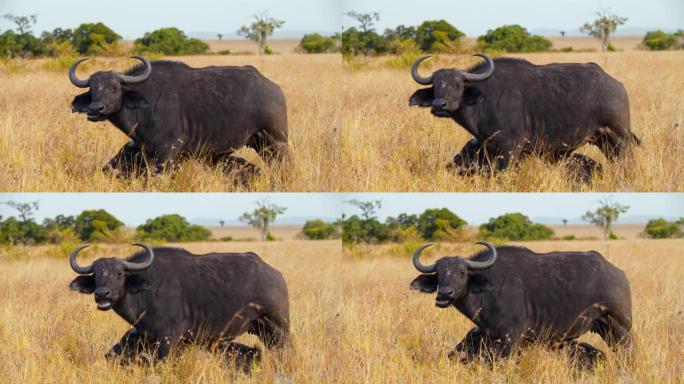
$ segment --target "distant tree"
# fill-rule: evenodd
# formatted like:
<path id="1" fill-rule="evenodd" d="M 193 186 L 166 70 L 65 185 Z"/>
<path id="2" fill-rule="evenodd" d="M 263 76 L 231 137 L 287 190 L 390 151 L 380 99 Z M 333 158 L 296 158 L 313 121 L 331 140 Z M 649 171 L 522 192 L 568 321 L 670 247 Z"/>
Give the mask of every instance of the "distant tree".
<path id="1" fill-rule="evenodd" d="M 446 50 L 465 36 L 465 34 L 449 23 L 447 21 L 442 19 L 443 20 L 435 20 L 425 21 L 415 30 L 415 41 L 423 52 L 436 52 Z"/>
<path id="2" fill-rule="evenodd" d="M 219 222 L 221 227 L 223 228 L 225 223 L 225 222 L 224 220 L 220 220 Z"/>
<path id="3" fill-rule="evenodd" d="M 245 212 L 240 218 L 241 221 L 258 229 L 260 233 L 261 239 L 263 241 L 267 240 L 271 223 L 274 222 L 277 216 L 285 212 L 287 208 L 276 205 L 277 204 L 270 203 L 268 199 L 263 199 L 256 202 L 257 208 L 250 212 Z"/>
<path id="4" fill-rule="evenodd" d="M 345 15 L 356 20 L 359 24 L 361 32 L 367 32 L 373 30 L 373 25 L 374 27 L 375 22 L 379 21 L 380 16 L 379 12 L 366 12 L 347 11 Z"/>
<path id="5" fill-rule="evenodd" d="M 236 32 L 240 35 L 242 35 L 246 38 L 255 42 L 258 46 L 258 50 L 260 55 L 267 52 L 267 40 L 272 35 L 274 30 L 283 26 L 285 21 L 275 19 L 269 16 L 267 12 L 263 11 L 253 16 L 254 20 L 250 26 L 244 25 Z"/>
<path id="6" fill-rule="evenodd" d="M 555 232 L 552 229 L 542 224 L 533 223 L 527 216 L 520 213 L 508 213 L 491 219 L 486 223 L 481 225 L 479 230 L 481 238 L 488 239 L 498 239 L 514 241 L 545 240 L 551 238 Z"/>
<path id="7" fill-rule="evenodd" d="M 566 33 L 565 31 L 561 30 L 560 33 L 561 37 L 564 38 Z"/>
<path id="8" fill-rule="evenodd" d="M 217 34 L 218 40 L 222 40 L 223 36 L 223 34 L 219 34 L 221 33 Z"/>
<path id="9" fill-rule="evenodd" d="M 184 32 L 174 27 L 162 28 L 151 32 L 145 33 L 143 37 L 135 40 L 134 46 L 135 51 L 141 54 L 146 54 L 153 53 L 167 55 L 192 55 L 205 53 L 209 50 L 209 46 L 204 42 L 195 38 L 188 38 Z"/>
<path id="10" fill-rule="evenodd" d="M 29 221 L 33 218 L 33 214 L 39 209 L 39 201 L 27 202 L 16 202 L 11 200 L 4 203 L 18 212 L 19 220 L 23 222 Z"/>
<path id="11" fill-rule="evenodd" d="M 672 49 L 677 47 L 677 38 L 674 34 L 670 34 L 666 33 L 661 30 L 647 32 L 642 41 L 643 45 L 650 50 L 665 50 Z"/>
<path id="12" fill-rule="evenodd" d="M 316 33 L 312 34 L 307 34 L 303 36 L 299 44 L 299 46 L 304 52 L 309 53 L 323 53 L 330 52 L 334 49 L 335 45 L 335 41 L 330 37 L 326 37 Z"/>
<path id="13" fill-rule="evenodd" d="M 611 238 L 615 238 L 616 236 L 612 231 L 612 224 L 618 220 L 620 214 L 627 212 L 629 208 L 629 206 L 619 204 L 608 199 L 604 199 L 599 201 L 600 206 L 596 209 L 592 211 L 588 211 L 582 216 L 583 220 L 587 221 L 599 227 L 602 231 L 604 240 Z"/>
<path id="14" fill-rule="evenodd" d="M 375 217 L 377 210 L 381 208 L 382 204 L 381 200 L 362 201 L 355 199 L 351 199 L 353 200 L 346 201 L 346 203 L 355 207 L 362 211 L 362 216 L 364 220 L 369 220 Z"/>
<path id="15" fill-rule="evenodd" d="M 477 41 L 479 50 L 490 50 L 512 52 L 531 52 L 546 51 L 550 49 L 552 45 L 551 41 L 541 36 L 536 35 L 532 35 L 523 27 L 519 25 L 506 25 L 492 30 L 488 30 L 486 34 L 478 37 Z"/>
<path id="16" fill-rule="evenodd" d="M 19 35 L 30 34 L 32 26 L 37 22 L 37 14 L 27 15 L 23 15 L 19 16 L 7 13 L 9 14 L 2 15 L 4 18 L 12 22 L 16 25 L 16 31 Z"/>
<path id="17" fill-rule="evenodd" d="M 467 224 L 467 222 L 446 208 L 436 209 L 427 209 L 417 217 L 417 229 L 423 239 L 428 240 L 448 240 L 453 238 L 457 231 Z"/>
<path id="18" fill-rule="evenodd" d="M 116 49 L 118 42 L 123 38 L 103 23 L 99 22 L 97 23 L 83 23 L 73 31 L 72 43 L 78 52 L 83 55 L 95 55 L 108 53 Z"/>
<path id="19" fill-rule="evenodd" d="M 387 40 L 382 36 L 378 34 L 373 30 L 365 31 L 360 31 L 353 27 L 348 29 L 341 34 L 341 43 L 342 41 L 341 53 L 346 56 L 357 55 L 362 54 L 366 56 L 373 54 L 380 54 L 388 52 L 390 47 Z"/>
<path id="20" fill-rule="evenodd" d="M 5 31 L 0 37 L 0 56 L 13 57 L 19 56 L 26 58 L 33 56 L 40 56 L 43 52 L 43 45 L 41 41 L 32 34 L 31 28 L 37 21 L 37 14 L 19 16 L 11 14 L 4 14 L 4 18 L 14 23 L 16 32 L 11 30 Z"/>
<path id="21" fill-rule="evenodd" d="M 645 234 L 650 238 L 661 239 L 677 237 L 682 237 L 684 234 L 682 230 L 682 224 L 684 224 L 684 219 L 676 222 L 671 222 L 662 218 L 657 219 L 649 220 L 644 230 Z"/>
<path id="22" fill-rule="evenodd" d="M 95 241 L 101 241 L 109 237 L 111 233 L 120 229 L 125 224 L 102 208 L 98 210 L 85 210 L 74 219 L 74 228 L 76 233 L 82 241 L 92 242 Z"/>
<path id="23" fill-rule="evenodd" d="M 307 221 L 304 225 L 302 231 L 302 235 L 308 239 L 313 240 L 323 240 L 331 238 L 338 232 L 335 225 L 324 222 L 323 220 L 318 219 Z"/>
<path id="24" fill-rule="evenodd" d="M 566 219 L 562 219 L 563 226 L 566 226 L 568 222 L 568 220 Z"/>
<path id="25" fill-rule="evenodd" d="M 38 208 L 38 202 L 28 202 L 24 203 L 12 201 L 5 202 L 5 204 L 17 210 L 19 218 L 11 217 L 4 220 L 0 220 L 0 243 L 14 245 L 20 243 L 26 245 L 33 243 L 40 243 L 45 241 L 45 230 L 38 224 L 34 222 L 33 215 Z"/>
<path id="26" fill-rule="evenodd" d="M 610 37 L 616 30 L 618 26 L 625 24 L 628 19 L 611 13 L 605 9 L 596 13 L 597 17 L 594 21 L 585 23 L 584 25 L 580 27 L 580 31 L 585 33 L 600 40 L 602 51 L 606 51 L 611 47 L 610 42 Z"/>
<path id="27" fill-rule="evenodd" d="M 179 242 L 204 241 L 208 240 L 212 233 L 207 229 L 199 225 L 190 224 L 183 216 L 176 214 L 168 214 L 147 220 L 145 224 L 138 226 L 136 230 L 136 237 L 142 241 L 156 241 Z"/>

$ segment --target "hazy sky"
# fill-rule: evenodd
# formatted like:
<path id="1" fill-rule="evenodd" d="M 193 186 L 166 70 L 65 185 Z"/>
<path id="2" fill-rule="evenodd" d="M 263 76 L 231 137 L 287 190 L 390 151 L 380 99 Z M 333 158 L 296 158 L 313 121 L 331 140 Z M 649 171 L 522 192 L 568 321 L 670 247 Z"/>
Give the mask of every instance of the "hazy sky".
<path id="1" fill-rule="evenodd" d="M 456 213 L 470 224 L 480 224 L 488 221 L 492 217 L 511 212 L 520 212 L 531 218 L 541 218 L 548 217 L 574 219 L 579 218 L 586 211 L 596 208 L 600 199 L 609 198 L 613 201 L 630 206 L 629 211 L 623 216 L 674 217 L 684 217 L 684 194 L 669 193 L 663 194 L 635 193 L 479 193 L 444 194 L 436 193 L 398 193 L 386 194 L 364 193 L 344 195 L 345 201 L 356 199 L 365 201 L 372 200 L 381 200 L 382 207 L 378 215 L 382 221 L 388 216 L 396 216 L 401 213 L 420 213 L 428 208 L 440 208 L 445 207 Z M 347 215 L 360 213 L 359 210 L 348 204 L 344 204 L 343 211 Z"/>
<path id="2" fill-rule="evenodd" d="M 427 0 L 417 1 L 395 0 L 342 0 L 343 12 L 354 10 L 367 12 L 372 11 L 380 11 L 380 21 L 377 26 L 378 31 L 394 27 L 400 24 L 415 25 L 424 20 L 435 19 L 445 19 L 470 36 L 480 35 L 493 28 L 507 24 L 520 24 L 529 30 L 540 29 L 552 29 L 575 31 L 584 23 L 593 19 L 596 11 L 606 7 L 616 14 L 629 18 L 623 28 L 652 27 L 665 28 L 684 28 L 684 0 L 678 0 L 524 0 L 515 1 L 507 0 L 468 1 L 456 0 Z M 343 21 L 345 27 L 353 25 L 355 21 L 345 17 Z"/>
<path id="3" fill-rule="evenodd" d="M 33 32 L 52 30 L 57 27 L 73 28 L 84 22 L 102 22 L 127 39 L 139 37 L 147 32 L 163 27 L 175 26 L 187 32 L 211 31 L 209 32 L 233 33 L 242 25 L 250 22 L 251 16 L 260 11 L 268 10 L 271 16 L 287 22 L 280 30 L 329 31 L 338 31 L 341 20 L 340 0 L 289 0 L 285 1 L 273 0 L 195 0 L 191 1 L 171 0 L 149 0 L 139 1 L 125 0 L 113 1 L 91 0 L 0 0 L 0 15 L 10 13 L 21 15 L 38 13 L 38 22 Z M 0 20 L 0 29 L 11 28 L 11 24 L 5 20 Z"/>
<path id="4" fill-rule="evenodd" d="M 419 213 L 428 208 L 447 207 L 472 224 L 479 224 L 494 216 L 510 212 L 521 212 L 532 218 L 558 218 L 577 219 L 585 212 L 596 207 L 598 200 L 605 198 L 630 206 L 630 210 L 625 216 L 684 218 L 684 194 L 634 194 L 572 193 L 546 194 L 524 193 L 471 193 L 451 194 L 429 193 L 350 194 L 318 193 L 235 193 L 231 194 L 211 193 L 179 194 L 132 193 L 125 194 L 71 193 L 58 194 L 52 193 L 0 193 L 0 202 L 13 201 L 39 201 L 40 209 L 35 216 L 38 221 L 61 214 L 74 215 L 86 209 L 105 209 L 129 225 L 138 225 L 149 219 L 163 214 L 178 213 L 189 219 L 214 219 L 236 220 L 243 212 L 253 209 L 255 200 L 268 196 L 271 202 L 288 207 L 282 218 L 318 218 L 332 219 L 340 216 L 343 211 L 348 215 L 358 213 L 357 209 L 343 202 L 353 199 L 383 201 L 379 216 L 383 220 L 388 216 L 396 216 L 401 213 Z M 6 217 L 17 213 L 11 208 L 1 203 L 0 214 Z"/>
<path id="5" fill-rule="evenodd" d="M 256 207 L 254 202 L 267 196 L 271 202 L 288 208 L 281 218 L 296 217 L 335 218 L 341 215 L 339 202 L 340 198 L 334 194 L 310 193 L 305 194 L 299 193 L 232 193 L 228 194 L 214 193 L 67 193 L 0 193 L 0 202 L 11 200 L 19 202 L 39 201 L 39 210 L 35 216 L 39 222 L 48 217 L 54 217 L 59 214 L 75 215 L 86 209 L 105 209 L 127 225 L 131 226 L 142 224 L 148 219 L 161 215 L 175 213 L 180 214 L 188 219 L 209 218 L 223 219 L 228 221 L 237 219 L 243 212 L 250 211 Z M 5 216 L 16 215 L 16 211 L 4 204 L 0 204 L 0 215 Z"/>

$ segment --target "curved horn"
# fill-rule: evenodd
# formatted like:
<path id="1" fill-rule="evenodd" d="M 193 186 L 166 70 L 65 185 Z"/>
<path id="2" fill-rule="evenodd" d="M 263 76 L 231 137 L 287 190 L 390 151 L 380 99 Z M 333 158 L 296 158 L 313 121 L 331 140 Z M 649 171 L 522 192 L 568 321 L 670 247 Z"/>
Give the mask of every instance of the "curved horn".
<path id="1" fill-rule="evenodd" d="M 487 242 L 478 242 L 475 244 L 479 244 L 487 247 L 491 254 L 489 260 L 480 262 L 479 261 L 467 260 L 466 261 L 470 269 L 478 270 L 490 268 L 495 262 L 497 258 L 497 252 L 494 246 Z"/>
<path id="2" fill-rule="evenodd" d="M 143 263 L 136 263 L 125 261 L 123 261 L 126 270 L 133 272 L 142 271 L 150 267 L 154 259 L 154 253 L 152 249 L 147 244 L 143 243 L 134 243 L 131 245 L 135 245 L 141 247 L 148 253 L 149 257 L 147 261 Z"/>
<path id="3" fill-rule="evenodd" d="M 434 264 L 426 266 L 421 263 L 419 259 L 421 252 L 426 248 L 434 244 L 432 243 L 428 243 L 421 246 L 413 253 L 412 258 L 413 264 L 415 268 L 419 271 L 423 273 L 434 273 L 436 269 L 436 265 Z"/>
<path id="4" fill-rule="evenodd" d="M 119 77 L 123 83 L 128 84 L 137 84 L 143 82 L 148 79 L 152 71 L 152 67 L 149 61 L 145 58 L 141 56 L 131 56 L 131 58 L 137 59 L 141 61 L 144 65 L 145 71 L 142 75 L 138 76 L 132 76 L 121 74 L 119 74 Z"/>
<path id="5" fill-rule="evenodd" d="M 485 54 L 477 53 L 473 56 L 478 56 L 486 60 L 489 66 L 489 68 L 487 72 L 481 74 L 477 74 L 471 73 L 464 71 L 463 74 L 465 80 L 473 82 L 482 81 L 488 79 L 493 73 L 495 68 L 494 63 L 491 57 Z"/>
<path id="6" fill-rule="evenodd" d="M 69 78 L 72 84 L 80 88 L 87 88 L 89 85 L 90 77 L 86 80 L 81 80 L 76 76 L 75 71 L 78 65 L 84 61 L 89 60 L 88 56 L 79 59 L 72 64 L 69 69 Z"/>
<path id="7" fill-rule="evenodd" d="M 414 80 L 418 83 L 422 85 L 431 85 L 433 81 L 432 80 L 432 74 L 428 77 L 421 77 L 418 73 L 418 68 L 421 62 L 431 57 L 431 55 L 426 55 L 417 59 L 412 65 L 411 70 L 411 74 Z"/>
<path id="8" fill-rule="evenodd" d="M 87 266 L 83 267 L 78 264 L 76 260 L 76 257 L 80 251 L 88 247 L 93 244 L 83 244 L 74 249 L 71 253 L 69 258 L 69 262 L 71 267 L 76 273 L 84 275 L 89 274 L 93 272 L 93 265 L 91 264 Z"/>

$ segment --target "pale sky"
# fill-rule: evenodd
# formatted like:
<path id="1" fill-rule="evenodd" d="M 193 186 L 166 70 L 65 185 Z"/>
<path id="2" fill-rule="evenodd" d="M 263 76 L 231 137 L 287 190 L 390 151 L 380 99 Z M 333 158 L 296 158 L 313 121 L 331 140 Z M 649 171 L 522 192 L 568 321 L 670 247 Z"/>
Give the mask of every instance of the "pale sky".
<path id="1" fill-rule="evenodd" d="M 234 33 L 241 25 L 249 23 L 253 14 L 262 11 L 268 11 L 270 15 L 280 20 L 285 20 L 285 25 L 278 31 L 337 31 L 341 22 L 340 0 L 289 0 L 285 1 L 271 0 L 195 0 L 191 1 L 173 0 L 146 0 L 142 1 L 126 0 L 113 1 L 93 0 L 0 0 L 0 16 L 9 13 L 19 15 L 38 14 L 38 22 L 33 32 L 52 31 L 55 27 L 74 28 L 85 22 L 102 22 L 127 39 L 141 37 L 144 33 L 163 27 L 175 26 L 186 32 L 218 32 L 226 34 Z M 12 28 L 12 24 L 5 20 L 0 20 L 0 29 Z"/>
<path id="2" fill-rule="evenodd" d="M 333 219 L 341 216 L 339 198 L 336 194 L 312 193 L 0 193 L 0 203 L 10 200 L 21 202 L 39 201 L 39 209 L 35 216 L 36 220 L 40 222 L 47 217 L 53 218 L 57 215 L 76 215 L 87 209 L 105 209 L 127 225 L 134 226 L 144 223 L 148 219 L 165 214 L 179 214 L 191 221 L 198 221 L 192 219 L 222 219 L 228 221 L 235 220 L 245 212 L 253 210 L 256 206 L 254 202 L 263 198 L 268 198 L 270 202 L 287 207 L 286 211 L 276 220 L 276 224 L 292 218 L 310 218 Z M 4 204 L 0 204 L 0 213 L 3 217 L 16 216 L 16 211 Z M 219 225 L 215 220 L 211 225 Z"/>
<path id="3" fill-rule="evenodd" d="M 445 19 L 469 36 L 477 36 L 483 34 L 489 29 L 508 24 L 520 24 L 529 30 L 542 29 L 550 29 L 576 31 L 582 24 L 595 18 L 595 13 L 602 9 L 607 9 L 616 14 L 628 18 L 627 23 L 620 28 L 666 28 L 671 29 L 684 28 L 684 1 L 680 0 L 523 0 L 516 1 L 506 0 L 467 1 L 459 0 L 425 0 L 417 1 L 395 0 L 341 0 L 343 13 L 352 10 L 365 12 L 380 11 L 380 20 L 376 28 L 379 31 L 399 25 L 416 25 L 424 20 Z M 354 25 L 354 20 L 346 17 L 342 21 L 345 27 Z"/>
<path id="4" fill-rule="evenodd" d="M 672 219 L 684 216 L 684 193 L 653 194 L 649 193 L 349 193 L 345 194 L 327 193 L 128 193 L 0 193 L 0 202 L 11 200 L 23 202 L 38 201 L 40 208 L 36 215 L 38 221 L 61 214 L 75 215 L 86 209 L 105 209 L 130 226 L 139 225 L 149 219 L 163 214 L 178 213 L 189 219 L 223 219 L 227 221 L 236 220 L 242 213 L 253 209 L 255 201 L 265 197 L 277 205 L 286 206 L 287 210 L 276 223 L 288 223 L 297 218 L 321 218 L 329 221 L 341 216 L 342 212 L 348 215 L 359 213 L 357 209 L 345 202 L 352 199 L 365 200 L 381 200 L 382 208 L 377 214 L 382 221 L 388 216 L 396 216 L 401 213 L 418 214 L 428 208 L 448 208 L 471 224 L 479 224 L 499 215 L 512 212 L 520 212 L 534 219 L 545 219 L 548 224 L 560 223 L 559 218 L 565 218 L 580 224 L 579 218 L 586 211 L 597 207 L 599 199 L 608 199 L 631 207 L 623 218 L 632 218 L 632 222 L 643 222 L 651 218 L 663 217 Z M 15 210 L 0 203 L 0 216 L 16 215 Z M 216 226 L 215 220 L 208 222 Z"/>

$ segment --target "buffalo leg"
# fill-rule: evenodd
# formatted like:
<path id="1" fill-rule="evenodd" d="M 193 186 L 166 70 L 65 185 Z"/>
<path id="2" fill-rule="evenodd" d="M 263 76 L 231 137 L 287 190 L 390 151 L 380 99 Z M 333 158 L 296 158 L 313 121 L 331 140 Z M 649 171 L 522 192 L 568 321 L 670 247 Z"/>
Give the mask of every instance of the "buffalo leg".
<path id="1" fill-rule="evenodd" d="M 579 182 L 586 184 L 590 184 L 594 174 L 600 175 L 603 173 L 603 169 L 602 165 L 589 157 L 578 153 L 574 153 L 568 158 L 567 167 L 567 171 L 570 177 Z"/>
<path id="2" fill-rule="evenodd" d="M 459 358 L 461 363 L 467 363 L 475 359 L 480 354 L 482 339 L 482 333 L 479 327 L 473 327 L 466 335 L 462 341 L 457 344 L 454 350 L 448 353 L 448 357 L 452 359 Z"/>
<path id="3" fill-rule="evenodd" d="M 247 346 L 243 344 L 235 342 L 225 342 L 219 347 L 229 361 L 233 361 L 237 367 L 247 373 L 251 370 L 252 365 L 261 361 L 261 352 L 259 348 Z"/>
<path id="4" fill-rule="evenodd" d="M 609 315 L 603 318 L 595 320 L 592 330 L 599 334 L 609 347 L 616 351 L 622 347 L 630 348 L 632 344 L 632 339 L 629 330 L 621 324 L 614 318 Z"/>
<path id="5" fill-rule="evenodd" d="M 119 177 L 129 177 L 137 170 L 143 169 L 145 165 L 141 147 L 135 141 L 131 141 L 123 146 L 119 151 L 102 169 L 105 172 L 117 172 Z"/>
<path id="6" fill-rule="evenodd" d="M 282 137 L 282 135 L 274 135 L 265 130 L 262 130 L 255 134 L 249 139 L 248 146 L 254 149 L 266 162 L 270 163 L 275 161 L 280 162 L 288 162 L 290 158 L 287 137 Z"/>
<path id="7" fill-rule="evenodd" d="M 613 133 L 605 133 L 605 132 L 597 135 L 593 142 L 601 151 L 607 159 L 614 161 L 628 152 L 630 141 L 632 141 L 632 136 L 626 137 L 620 137 Z"/>
<path id="8" fill-rule="evenodd" d="M 263 343 L 270 349 L 279 349 L 285 346 L 289 339 L 289 326 L 285 320 L 276 315 L 277 316 L 263 316 L 255 320 L 251 325 L 250 332 L 256 334 Z"/>
<path id="9" fill-rule="evenodd" d="M 124 334 L 118 343 L 113 346 L 105 355 L 105 358 L 113 360 L 118 358 L 123 363 L 130 363 L 138 354 L 142 352 L 144 348 L 145 340 L 142 334 L 140 334 L 136 328 L 132 328 Z"/>
<path id="10" fill-rule="evenodd" d="M 213 157 L 211 162 L 215 165 L 220 165 L 226 175 L 231 175 L 235 177 L 234 181 L 237 184 L 248 184 L 251 179 L 260 174 L 259 167 L 244 159 L 236 156 L 228 155 Z"/>
<path id="11" fill-rule="evenodd" d="M 472 175 L 478 172 L 485 171 L 487 162 L 486 151 L 480 144 L 478 140 L 474 138 L 464 145 L 460 152 L 453 157 L 452 161 L 447 168 L 456 170 L 459 175 L 464 176 Z"/>
<path id="12" fill-rule="evenodd" d="M 561 344 L 561 349 L 567 349 L 569 359 L 576 364 L 579 369 L 593 371 L 597 363 L 605 360 L 605 354 L 600 350 L 587 343 L 581 342 L 571 341 L 562 345 Z"/>

